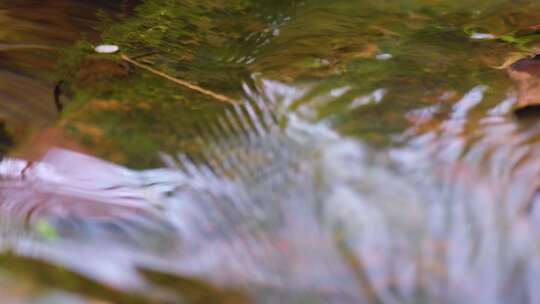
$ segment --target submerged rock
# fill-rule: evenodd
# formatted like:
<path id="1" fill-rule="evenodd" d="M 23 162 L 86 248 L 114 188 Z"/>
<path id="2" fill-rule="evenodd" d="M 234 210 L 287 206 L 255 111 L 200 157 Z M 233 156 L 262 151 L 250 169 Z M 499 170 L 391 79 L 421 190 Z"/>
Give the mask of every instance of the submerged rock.
<path id="1" fill-rule="evenodd" d="M 80 87 L 86 88 L 90 87 L 90 88 L 98 86 L 100 87 L 104 86 L 111 85 L 109 82 L 113 80 L 117 80 L 125 78 L 129 75 L 130 71 L 129 66 L 124 62 L 119 59 L 100 56 L 89 56 L 84 59 L 75 76 L 74 84 Z"/>

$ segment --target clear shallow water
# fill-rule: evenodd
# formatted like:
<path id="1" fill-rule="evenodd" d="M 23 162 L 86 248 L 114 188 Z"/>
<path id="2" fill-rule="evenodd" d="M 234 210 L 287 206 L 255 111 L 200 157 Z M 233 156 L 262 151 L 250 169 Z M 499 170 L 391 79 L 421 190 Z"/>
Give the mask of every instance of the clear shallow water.
<path id="1" fill-rule="evenodd" d="M 251 73 L 248 78 L 230 78 L 236 81 L 243 105 L 200 119 L 194 137 L 185 138 L 180 131 L 169 131 L 168 138 L 189 142 L 191 149 L 171 151 L 166 140 L 156 145 L 162 165 L 146 170 L 134 170 L 71 151 L 52 148 L 42 161 L 31 163 L 9 156 L 1 163 L 4 261 L 0 265 L 9 275 L 5 280 L 22 288 L 5 294 L 20 301 L 88 302 L 95 298 L 114 303 L 176 302 L 347 303 L 536 303 L 538 299 L 538 214 L 535 206 L 538 174 L 537 121 L 517 121 L 510 111 L 519 98 L 505 71 L 491 68 L 513 49 L 507 45 L 470 40 L 463 28 L 471 24 L 489 28 L 497 36 L 534 22 L 528 1 L 508 9 L 505 2 L 478 2 L 477 13 L 469 15 L 470 3 L 380 4 L 360 1 L 327 4 L 316 2 L 290 7 L 266 7 L 275 38 L 231 53 L 255 53 L 254 60 L 240 61 Z M 399 32 L 400 39 L 365 33 L 365 24 L 398 30 L 401 18 L 419 22 Z M 381 51 L 358 55 L 369 42 L 378 44 Z M 99 113 L 81 121 L 100 123 Z M 440 26 L 432 29 L 430 15 L 437 16 Z M 95 146 L 94 154 L 113 158 Z M 40 272 L 50 273 L 50 279 L 41 279 Z M 194 111 L 176 105 L 173 110 Z M 325 50 L 332 43 L 340 46 Z M 125 142 L 117 141 L 120 150 Z"/>

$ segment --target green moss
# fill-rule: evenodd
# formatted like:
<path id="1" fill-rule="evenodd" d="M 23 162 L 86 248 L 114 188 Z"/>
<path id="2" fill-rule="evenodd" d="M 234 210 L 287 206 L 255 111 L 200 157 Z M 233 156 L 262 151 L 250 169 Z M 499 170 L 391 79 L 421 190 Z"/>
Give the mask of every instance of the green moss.
<path id="1" fill-rule="evenodd" d="M 337 87 L 349 87 L 349 92 L 317 108 L 319 119 L 331 117 L 336 128 L 346 134 L 359 137 L 373 143 L 390 144 L 392 136 L 408 126 L 404 113 L 431 104 L 445 91 L 464 93 L 479 84 L 490 85 L 490 94 L 484 104 L 488 107 L 503 99 L 509 84 L 504 72 L 491 68 L 502 63 L 507 54 L 535 41 L 535 35 L 519 37 L 512 34 L 529 25 L 524 20 L 535 20 L 538 4 L 514 6 L 504 1 L 443 1 L 436 5 L 429 1 L 402 1 L 399 5 L 395 3 L 360 1 L 219 1 L 185 1 L 149 0 L 137 7 L 134 16 L 111 24 L 103 32 L 103 43 L 119 44 L 122 52 L 132 57 L 144 54 L 138 61 L 170 75 L 237 99 L 242 97 L 242 85 L 255 86 L 252 74 L 293 84 L 313 83 L 316 87 L 304 98 L 296 102 L 293 108 L 312 103 L 318 96 L 327 95 Z M 71 85 L 73 100 L 63 115 L 62 123 L 73 135 L 82 139 L 102 156 L 138 168 L 157 165 L 157 151 L 176 153 L 190 147 L 189 142 L 198 128 L 222 113 L 226 107 L 210 99 L 133 66 L 128 77 L 106 78 L 97 85 L 77 82 L 77 76 L 89 56 L 115 61 L 119 56 L 92 55 L 92 45 L 80 43 L 64 55 L 58 74 Z M 389 91 L 382 104 L 350 109 L 354 99 L 382 88 Z M 470 34 L 482 30 L 502 38 L 494 41 L 474 41 L 469 38 Z M 92 106 L 92 101 L 108 101 L 121 107 Z M 385 61 L 375 59 L 381 53 L 391 54 L 392 58 Z M 101 131 L 85 130 L 81 127 L 93 126 Z"/>
<path id="2" fill-rule="evenodd" d="M 83 61 L 86 56 L 93 53 L 93 46 L 89 43 L 85 41 L 80 41 L 70 48 L 63 49 L 60 55 L 60 59 L 58 62 L 55 74 L 53 76 L 57 81 L 62 80 L 69 80 L 74 78 L 76 73 L 78 72 Z"/>

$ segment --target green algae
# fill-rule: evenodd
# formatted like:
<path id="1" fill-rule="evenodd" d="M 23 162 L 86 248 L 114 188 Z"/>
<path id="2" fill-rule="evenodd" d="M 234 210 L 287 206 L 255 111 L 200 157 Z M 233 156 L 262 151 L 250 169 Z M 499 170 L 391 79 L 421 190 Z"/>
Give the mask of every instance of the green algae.
<path id="1" fill-rule="evenodd" d="M 88 146 L 97 146 L 97 153 L 104 157 L 139 168 L 156 165 L 158 161 L 156 151 L 175 152 L 190 149 L 184 138 L 194 137 L 193 130 L 203 122 L 223 112 L 224 106 L 205 96 L 190 91 L 166 80 L 133 67 L 129 77 L 118 79 L 102 79 L 97 75 L 97 82 L 81 84 L 75 81 L 84 61 L 92 54 L 92 46 L 83 42 L 67 52 L 67 56 L 59 64 L 58 79 L 65 82 L 66 92 L 72 92 L 72 101 L 66 108 L 61 124 L 69 134 L 79 139 Z M 104 42 L 120 45 L 122 52 L 134 57 L 142 53 L 151 52 L 151 54 L 140 58 L 141 62 L 181 79 L 186 80 L 216 92 L 238 98 L 241 94 L 241 85 L 250 79 L 250 73 L 246 65 L 238 60 L 247 56 L 235 43 L 249 33 L 246 29 L 265 30 L 265 24 L 261 21 L 265 16 L 238 19 L 238 15 L 252 15 L 259 6 L 246 1 L 209 2 L 201 5 L 198 1 L 187 1 L 181 5 L 171 1 L 149 1 L 137 9 L 137 15 L 123 23 L 115 25 L 103 34 Z M 119 107 L 91 107 L 94 100 L 114 101 Z M 112 149 L 103 148 L 110 140 Z M 93 126 L 91 133 L 83 126 Z"/>
<path id="2" fill-rule="evenodd" d="M 536 3 L 528 2 L 518 6 L 509 5 L 506 1 L 477 1 L 473 4 L 461 1 L 403 1 L 399 4 L 358 1 L 290 1 L 181 1 L 149 0 L 137 7 L 134 16 L 109 24 L 102 34 L 103 43 L 118 44 L 124 54 L 135 57 L 142 63 L 175 77 L 239 100 L 243 98 L 242 85 L 256 87 L 254 77 L 275 80 L 293 85 L 308 84 L 315 87 L 305 97 L 295 103 L 295 107 L 312 103 L 315 97 L 327 94 L 338 87 L 348 87 L 348 92 L 317 108 L 318 119 L 330 118 L 336 129 L 345 134 L 361 138 L 377 145 L 392 145 L 392 135 L 401 133 L 410 124 L 404 116 L 408 111 L 442 102 L 444 108 L 450 106 L 437 99 L 445 92 L 454 92 L 458 97 L 480 83 L 491 88 L 482 110 L 492 106 L 504 96 L 511 85 L 504 72 L 493 68 L 503 63 L 508 54 L 534 42 L 535 33 L 519 39 L 512 35 L 540 20 Z M 72 102 L 63 113 L 61 123 L 70 134 L 95 150 L 98 155 L 137 168 L 151 167 L 160 163 L 156 156 L 158 151 L 173 153 L 189 150 L 199 127 L 221 115 L 226 107 L 206 97 L 132 66 L 129 76 L 116 79 L 106 78 L 101 83 L 73 84 L 85 58 L 92 55 L 92 45 L 81 43 L 68 52 L 60 64 L 59 77 L 69 83 L 67 91 L 72 91 Z M 351 109 L 350 105 L 361 96 L 368 95 L 379 89 L 387 90 L 383 102 Z M 494 41 L 476 41 L 469 36 L 479 30 L 499 36 Z M 391 57 L 382 61 L 377 56 L 387 53 Z M 103 101 L 111 101 L 112 107 L 105 107 Z M 119 60 L 116 54 L 110 60 Z"/>

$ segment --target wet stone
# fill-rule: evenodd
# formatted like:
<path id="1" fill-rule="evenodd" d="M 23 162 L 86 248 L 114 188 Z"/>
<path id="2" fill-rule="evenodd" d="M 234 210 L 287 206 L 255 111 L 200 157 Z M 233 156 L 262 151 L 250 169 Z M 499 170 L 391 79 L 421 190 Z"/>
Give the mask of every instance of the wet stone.
<path id="1" fill-rule="evenodd" d="M 508 69 L 508 73 L 511 79 L 515 82 L 518 92 L 518 101 L 514 113 L 520 119 L 540 116 L 540 61 L 538 57 L 531 58 L 527 58 L 519 60 L 513 64 Z"/>
<path id="2" fill-rule="evenodd" d="M 512 63 L 511 69 L 514 71 L 527 73 L 527 74 L 536 76 L 540 75 L 540 58 L 537 56 L 533 58 L 522 59 L 513 64 Z"/>

